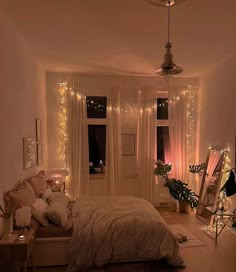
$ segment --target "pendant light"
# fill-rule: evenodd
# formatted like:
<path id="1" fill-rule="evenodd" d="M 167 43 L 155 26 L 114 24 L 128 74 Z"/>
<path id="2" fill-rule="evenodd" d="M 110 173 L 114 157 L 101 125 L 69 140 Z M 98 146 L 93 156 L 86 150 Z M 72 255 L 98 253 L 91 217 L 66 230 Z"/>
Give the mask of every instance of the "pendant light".
<path id="1" fill-rule="evenodd" d="M 159 75 L 164 77 L 167 82 L 171 80 L 173 76 L 182 72 L 183 72 L 183 68 L 180 67 L 175 64 L 173 60 L 173 56 L 171 52 L 172 45 L 169 38 L 170 36 L 170 7 L 174 5 L 184 1 L 185 0 L 146 0 L 149 2 L 154 5 L 158 6 L 163 7 L 163 6 L 168 8 L 168 34 L 167 38 L 168 38 L 165 46 L 166 50 L 166 52 L 164 56 L 164 60 L 160 67 L 156 68 L 153 72 L 153 74 Z"/>

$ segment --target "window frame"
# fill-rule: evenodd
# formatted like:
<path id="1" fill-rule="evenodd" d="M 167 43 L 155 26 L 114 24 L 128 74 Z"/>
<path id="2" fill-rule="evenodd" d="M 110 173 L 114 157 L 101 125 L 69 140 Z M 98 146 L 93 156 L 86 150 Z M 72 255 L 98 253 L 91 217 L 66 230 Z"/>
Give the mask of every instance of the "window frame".
<path id="1" fill-rule="evenodd" d="M 156 108 L 155 113 L 155 140 L 156 150 L 156 154 L 155 155 L 157 160 L 157 127 L 168 127 L 169 129 L 170 125 L 169 116 L 168 114 L 168 119 L 157 119 L 157 99 L 160 98 L 168 98 L 168 91 L 157 91 L 156 99 L 155 101 L 156 105 L 155 110 Z"/>
<path id="2" fill-rule="evenodd" d="M 169 116 L 168 114 L 168 119 L 157 119 L 157 99 L 160 98 L 168 98 L 168 91 L 159 91 L 161 92 L 157 92 L 156 101 L 155 100 L 156 105 L 155 120 L 155 124 L 156 128 L 158 126 L 168 126 L 169 128 Z"/>
<path id="3" fill-rule="evenodd" d="M 157 99 L 160 98 L 168 98 L 168 91 L 157 91 L 155 103 L 156 103 L 154 117 L 155 115 L 155 158 L 157 161 L 157 127 L 161 127 L 165 126 L 169 128 L 170 128 L 170 124 L 169 115 L 168 113 L 168 119 L 157 119 Z M 172 202 L 171 197 L 168 191 L 168 188 L 163 186 L 164 185 L 164 181 L 161 177 L 157 176 L 155 176 L 155 180 L 158 187 L 157 192 L 157 202 L 158 202 L 160 206 L 164 206 L 168 205 L 169 206 L 171 202 Z M 171 177 L 171 174 L 169 174 L 169 177 Z"/>
<path id="4" fill-rule="evenodd" d="M 105 125 L 106 129 L 106 137 L 107 135 L 107 125 L 108 121 L 107 114 L 108 114 L 107 107 L 106 108 L 106 118 L 90 118 L 86 117 L 87 132 L 88 130 L 88 126 L 91 125 Z M 105 175 L 106 169 L 103 173 L 89 174 L 89 179 L 91 180 L 95 180 L 104 179 L 105 177 Z M 99 97 L 100 96 L 104 97 L 104 96 L 108 97 L 106 96 L 108 95 L 95 95 Z M 107 139 L 106 138 L 106 142 L 105 145 L 107 143 Z M 88 95 L 91 96 L 96 96 L 94 95 Z M 105 158 L 106 156 L 106 151 L 105 153 Z M 87 103 L 86 106 L 87 107 Z M 86 109 L 87 112 L 87 108 Z M 89 146 L 88 147 L 89 149 Z"/>

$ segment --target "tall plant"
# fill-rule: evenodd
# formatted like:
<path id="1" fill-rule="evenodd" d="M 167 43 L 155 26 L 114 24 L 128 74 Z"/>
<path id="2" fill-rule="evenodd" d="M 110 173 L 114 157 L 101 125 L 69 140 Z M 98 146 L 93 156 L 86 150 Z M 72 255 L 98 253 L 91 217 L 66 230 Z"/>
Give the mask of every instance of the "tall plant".
<path id="1" fill-rule="evenodd" d="M 169 164 L 165 164 L 160 160 L 158 160 L 154 171 L 154 175 L 161 176 L 165 181 L 164 185 L 168 188 L 170 194 L 173 198 L 177 200 L 181 200 L 187 202 L 190 206 L 192 208 L 196 208 L 199 204 L 199 196 L 194 192 L 190 189 L 188 188 L 188 184 L 174 178 L 169 178 L 168 175 L 172 168 L 172 166 L 169 162 Z"/>

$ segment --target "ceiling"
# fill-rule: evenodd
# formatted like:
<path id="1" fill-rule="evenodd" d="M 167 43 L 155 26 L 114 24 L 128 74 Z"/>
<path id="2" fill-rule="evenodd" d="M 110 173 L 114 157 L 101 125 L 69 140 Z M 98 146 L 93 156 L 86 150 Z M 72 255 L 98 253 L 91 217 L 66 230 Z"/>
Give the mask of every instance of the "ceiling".
<path id="1" fill-rule="evenodd" d="M 167 37 L 167 9 L 153 6 L 145 0 L 0 0 L 0 6 L 7 14 L 9 18 L 32 50 L 34 54 L 42 63 L 47 71 L 53 71 L 113 74 L 151 75 L 155 65 L 161 65 L 165 51 L 164 47 Z M 170 40 L 173 46 L 172 51 L 175 63 L 185 69 L 181 76 L 185 77 L 192 76 L 199 76 L 211 69 L 226 59 L 235 55 L 236 41 L 236 0 L 225 1 L 215 0 L 188 0 L 171 8 Z"/>

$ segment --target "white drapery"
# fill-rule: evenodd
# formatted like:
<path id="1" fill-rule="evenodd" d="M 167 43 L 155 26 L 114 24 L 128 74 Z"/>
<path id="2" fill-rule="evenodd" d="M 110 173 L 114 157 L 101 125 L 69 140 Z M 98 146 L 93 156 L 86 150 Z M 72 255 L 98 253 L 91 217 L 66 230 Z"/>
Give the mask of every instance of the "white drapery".
<path id="1" fill-rule="evenodd" d="M 83 85 L 81 82 L 77 82 L 68 84 L 68 90 L 66 93 L 67 115 L 67 134 L 68 139 L 67 146 L 67 164 L 69 171 L 68 194 L 74 199 L 81 195 L 89 194 L 89 180 L 88 157 L 88 127 L 86 121 L 87 115 L 86 102 L 86 98 L 84 94 Z"/>
<path id="2" fill-rule="evenodd" d="M 188 169 L 190 164 L 196 164 L 196 145 L 197 105 L 197 89 L 190 86 L 173 86 L 169 88 L 168 106 L 169 116 L 169 128 L 170 140 L 171 162 L 173 166 L 172 171 L 174 177 L 188 183 L 189 179 L 189 174 Z M 197 186 L 195 184 L 189 184 L 192 188 Z"/>
<path id="3" fill-rule="evenodd" d="M 106 149 L 106 160 L 105 183 L 105 190 L 107 195 L 118 195 L 122 194 L 122 190 L 120 180 L 121 150 L 121 137 L 120 114 L 120 87 L 117 85 L 108 85 L 108 94 L 107 117 L 107 126 Z"/>
<path id="4" fill-rule="evenodd" d="M 153 91 L 149 89 L 138 90 L 138 109 L 137 132 L 137 175 L 141 190 L 141 196 L 145 199 L 153 203 L 154 201 L 154 188 L 155 184 L 154 169 L 155 153 L 154 155 L 155 145 L 155 136 L 154 113 L 154 98 Z"/>

